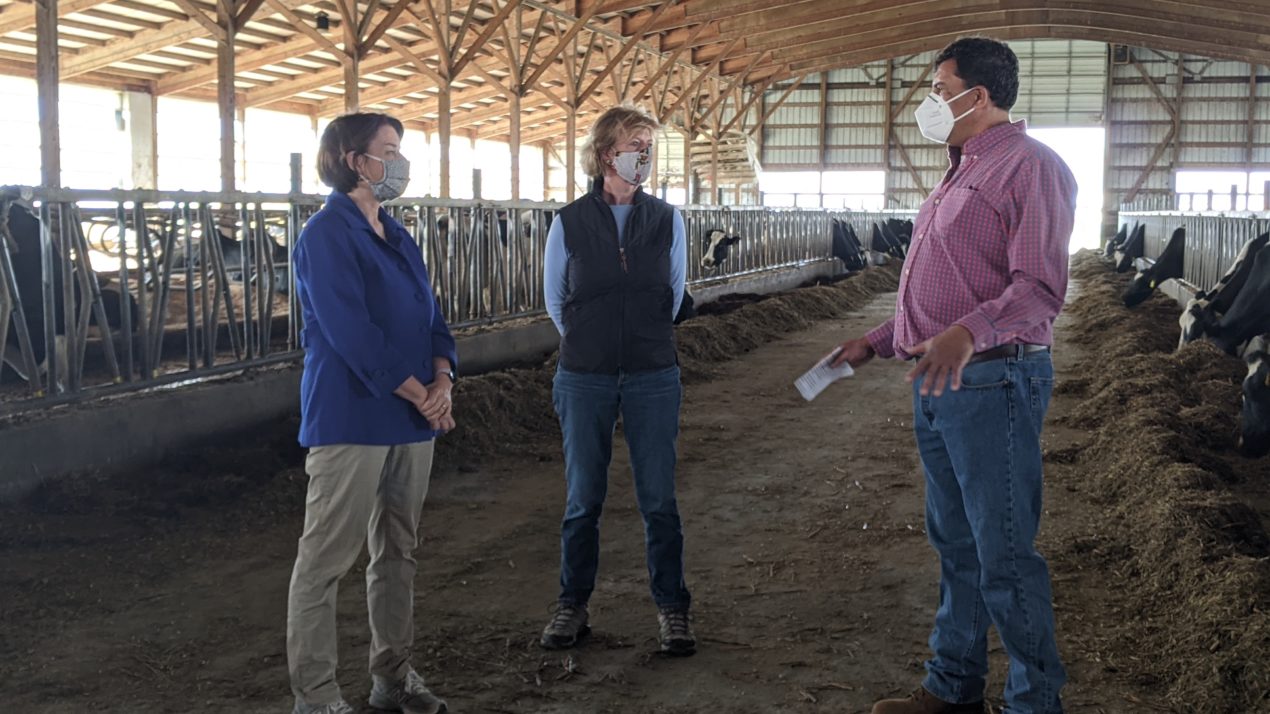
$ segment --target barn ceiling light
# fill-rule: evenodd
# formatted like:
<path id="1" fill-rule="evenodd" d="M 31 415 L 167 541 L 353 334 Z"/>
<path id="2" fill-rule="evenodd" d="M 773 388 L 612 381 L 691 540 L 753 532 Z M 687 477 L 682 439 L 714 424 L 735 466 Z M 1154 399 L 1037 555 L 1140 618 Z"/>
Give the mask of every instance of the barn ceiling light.
<path id="1" fill-rule="evenodd" d="M 329 15 L 325 12 L 318 12 L 316 16 L 316 28 L 319 30 L 330 30 L 330 24 Z"/>

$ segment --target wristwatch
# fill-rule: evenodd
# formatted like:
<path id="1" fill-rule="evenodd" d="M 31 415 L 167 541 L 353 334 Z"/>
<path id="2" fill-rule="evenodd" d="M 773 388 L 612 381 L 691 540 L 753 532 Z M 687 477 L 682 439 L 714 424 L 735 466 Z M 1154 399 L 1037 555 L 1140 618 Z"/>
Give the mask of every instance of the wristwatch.
<path id="1" fill-rule="evenodd" d="M 453 368 L 444 370 L 436 371 L 435 376 L 438 377 L 444 375 L 448 377 L 452 384 L 457 381 L 457 377 L 456 373 Z"/>

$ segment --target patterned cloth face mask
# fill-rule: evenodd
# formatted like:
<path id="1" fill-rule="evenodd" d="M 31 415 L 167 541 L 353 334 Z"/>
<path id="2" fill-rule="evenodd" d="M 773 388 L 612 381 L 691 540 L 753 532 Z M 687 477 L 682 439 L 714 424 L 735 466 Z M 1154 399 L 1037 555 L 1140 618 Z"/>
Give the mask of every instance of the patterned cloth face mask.
<path id="1" fill-rule="evenodd" d="M 366 153 L 366 157 L 380 162 L 384 168 L 383 178 L 378 181 L 371 181 L 368 177 L 362 176 L 369 184 L 375 199 L 383 203 L 399 197 L 403 194 L 410 179 L 410 162 L 402 156 L 388 159 L 382 159 Z"/>
<path id="2" fill-rule="evenodd" d="M 639 186 L 651 175 L 651 146 L 640 151 L 634 152 L 620 152 L 615 155 L 611 163 L 618 176 L 632 185 Z"/>

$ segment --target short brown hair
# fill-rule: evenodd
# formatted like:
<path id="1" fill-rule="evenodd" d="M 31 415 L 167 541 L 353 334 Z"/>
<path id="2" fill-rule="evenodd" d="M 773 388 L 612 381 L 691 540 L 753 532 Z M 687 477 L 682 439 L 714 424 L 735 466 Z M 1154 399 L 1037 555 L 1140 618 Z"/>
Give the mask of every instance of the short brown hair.
<path id="1" fill-rule="evenodd" d="M 646 128 L 655 134 L 660 128 L 660 124 L 654 116 L 646 110 L 629 103 L 623 103 L 604 112 L 591 127 L 588 137 L 582 149 L 581 163 L 584 171 L 590 178 L 597 178 L 603 175 L 605 163 L 604 154 L 625 137 L 637 130 Z"/>
<path id="2" fill-rule="evenodd" d="M 317 160 L 318 176 L 322 182 L 331 188 L 342 193 L 347 193 L 354 189 L 360 180 L 358 174 L 349 167 L 344 156 L 350 151 L 360 154 L 365 154 L 372 140 L 384 125 L 391 126 L 401 138 L 405 129 L 398 119 L 382 113 L 354 113 L 340 116 L 330 122 L 321 136 Z"/>

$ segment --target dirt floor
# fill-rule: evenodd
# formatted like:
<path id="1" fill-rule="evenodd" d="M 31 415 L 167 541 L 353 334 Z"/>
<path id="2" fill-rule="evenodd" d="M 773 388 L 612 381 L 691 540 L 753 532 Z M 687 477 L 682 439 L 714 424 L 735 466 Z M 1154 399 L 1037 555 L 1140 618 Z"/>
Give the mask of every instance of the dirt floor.
<path id="1" fill-rule="evenodd" d="M 556 595 L 563 488 L 561 452 L 543 393 L 548 369 L 508 371 L 467 389 L 469 415 L 509 404 L 507 422 L 485 423 L 484 435 L 455 433 L 469 446 L 446 445 L 424 511 L 417 592 L 417 667 L 455 713 L 867 712 L 874 699 L 907 691 L 918 683 L 936 601 L 937 566 L 924 532 L 922 479 L 910 429 L 910 397 L 902 363 L 875 362 L 810 403 L 802 402 L 791 381 L 834 344 L 888 317 L 895 296 L 855 291 L 849 316 L 812 321 L 798 315 L 840 297 L 841 286 L 809 289 L 796 303 L 765 301 L 682 327 L 690 370 L 683 412 L 679 495 L 700 650 L 696 657 L 674 661 L 654 655 L 656 626 L 624 444 L 618 443 L 604 525 L 600 581 L 591 607 L 596 636 L 571 654 L 543 653 L 534 644 Z M 236 443 L 171 462 L 127 480 L 82 478 L 40 493 L 29 504 L 0 511 L 0 711 L 289 712 L 283 629 L 287 583 L 303 516 L 304 475 L 291 421 Z M 1141 562 L 1124 553 L 1124 513 L 1104 485 L 1096 436 L 1111 427 L 1076 424 L 1072 416 L 1098 394 L 1090 365 L 1102 356 L 1084 315 L 1063 317 L 1056 354 L 1060 385 L 1047 432 L 1047 513 L 1040 543 L 1052 566 L 1061 649 L 1071 677 L 1065 697 L 1068 712 L 1270 712 L 1254 661 L 1233 680 L 1228 669 L 1198 683 L 1212 695 L 1188 704 L 1159 660 L 1183 655 L 1204 673 L 1209 643 L 1184 642 L 1180 653 L 1165 652 L 1131 625 L 1142 607 Z M 341 583 L 341 681 L 347 698 L 367 713 L 364 561 Z M 807 323 L 792 333 L 754 328 L 748 341 L 718 333 L 754 311 Z M 1269 506 L 1265 479 L 1225 479 L 1249 503 Z M 1155 631 L 1179 626 L 1188 611 L 1165 607 L 1149 614 Z M 990 701 L 999 706 L 1005 657 L 994 641 Z M 1227 629 L 1241 621 L 1192 616 L 1197 623 Z M 1270 561 L 1253 553 L 1250 567 L 1264 579 Z M 692 332 L 706 332 L 722 354 L 710 354 Z M 1268 471 L 1231 460 L 1230 473 Z M 1164 312 L 1142 318 L 1166 330 Z"/>

